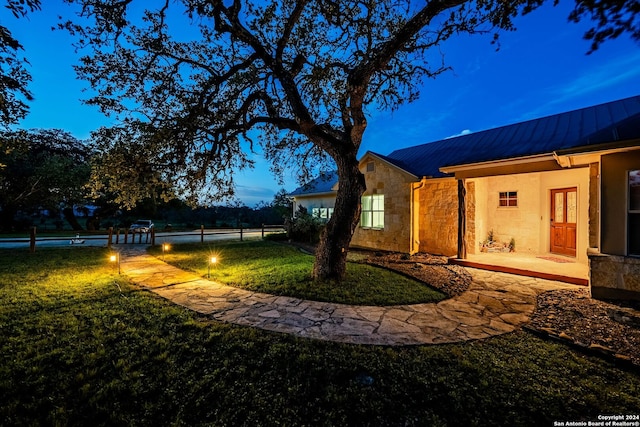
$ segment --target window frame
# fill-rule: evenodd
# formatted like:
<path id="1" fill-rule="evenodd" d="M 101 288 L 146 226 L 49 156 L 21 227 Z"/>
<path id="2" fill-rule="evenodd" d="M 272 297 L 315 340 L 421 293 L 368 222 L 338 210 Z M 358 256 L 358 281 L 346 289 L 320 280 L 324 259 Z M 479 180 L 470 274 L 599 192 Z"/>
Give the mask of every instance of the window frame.
<path id="1" fill-rule="evenodd" d="M 518 208 L 518 191 L 516 190 L 514 191 L 500 191 L 498 195 L 498 208 Z"/>
<path id="2" fill-rule="evenodd" d="M 360 227 L 364 229 L 379 230 L 383 230 L 385 226 L 384 194 L 370 194 L 361 196 L 361 204 Z"/>

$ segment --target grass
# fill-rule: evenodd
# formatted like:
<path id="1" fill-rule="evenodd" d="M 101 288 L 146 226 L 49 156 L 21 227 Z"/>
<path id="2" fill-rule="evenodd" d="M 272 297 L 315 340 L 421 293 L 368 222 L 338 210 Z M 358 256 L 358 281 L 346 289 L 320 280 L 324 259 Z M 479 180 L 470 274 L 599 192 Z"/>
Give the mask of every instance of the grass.
<path id="1" fill-rule="evenodd" d="M 206 261 L 214 254 L 219 261 L 212 268 L 212 279 L 233 286 L 249 290 L 312 300 L 361 305 L 391 305 L 436 302 L 445 298 L 444 294 L 418 281 L 381 268 L 352 262 L 348 263 L 346 279 L 339 284 L 314 282 L 310 275 L 314 258 L 290 246 L 267 241 L 251 241 L 247 242 L 220 242 L 210 246 L 195 244 L 176 245 L 164 254 L 164 261 L 206 277 L 210 271 Z M 152 253 L 162 257 L 161 247 L 156 247 Z"/>
<path id="2" fill-rule="evenodd" d="M 3 425 L 153 426 L 318 425 L 327 426 L 466 425 L 509 426 L 553 425 L 553 421 L 594 420 L 601 414 L 637 414 L 640 410 L 640 377 L 637 371 L 624 371 L 603 360 L 587 356 L 521 332 L 467 344 L 394 348 L 347 345 L 310 340 L 212 321 L 134 287 L 115 274 L 104 249 L 68 248 L 41 250 L 32 255 L 24 251 L 0 250 L 0 419 Z"/>

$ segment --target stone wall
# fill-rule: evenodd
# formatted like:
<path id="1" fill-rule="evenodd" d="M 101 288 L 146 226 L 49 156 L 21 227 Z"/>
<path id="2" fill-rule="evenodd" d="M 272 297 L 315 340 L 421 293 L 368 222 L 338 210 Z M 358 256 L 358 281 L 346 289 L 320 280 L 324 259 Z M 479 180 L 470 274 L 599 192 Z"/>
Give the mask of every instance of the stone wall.
<path id="1" fill-rule="evenodd" d="M 589 254 L 591 291 L 593 298 L 604 299 L 631 299 L 640 300 L 640 259 L 636 258 L 596 253 Z"/>
<path id="2" fill-rule="evenodd" d="M 361 160 L 361 172 L 365 175 L 366 185 L 365 195 L 378 194 L 384 194 L 384 229 L 367 229 L 358 225 L 351 242 L 351 246 L 364 248 L 398 252 L 409 253 L 411 245 L 411 183 L 415 181 L 414 177 L 387 163 L 374 156 L 367 156 Z M 367 165 L 373 162 L 372 170 L 368 170 Z"/>
<path id="3" fill-rule="evenodd" d="M 474 254 L 479 251 L 476 243 L 476 205 L 475 182 L 471 181 L 466 183 L 466 237 L 467 253 Z"/>
<path id="4" fill-rule="evenodd" d="M 453 178 L 440 179 L 426 180 L 424 185 L 419 190 L 419 203 L 420 209 L 419 232 L 420 252 L 450 256 L 457 255 L 458 204 L 457 181 Z"/>

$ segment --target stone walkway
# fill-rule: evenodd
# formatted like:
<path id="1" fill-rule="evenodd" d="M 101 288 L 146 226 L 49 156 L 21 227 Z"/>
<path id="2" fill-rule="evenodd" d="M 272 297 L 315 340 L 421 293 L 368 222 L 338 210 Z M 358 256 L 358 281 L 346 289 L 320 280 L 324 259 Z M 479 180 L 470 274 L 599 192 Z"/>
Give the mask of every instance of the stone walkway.
<path id="1" fill-rule="evenodd" d="M 346 343 L 380 345 L 411 345 L 449 343 L 480 339 L 511 332 L 528 322 L 535 308 L 537 295 L 548 290 L 573 287 L 564 283 L 474 269 L 468 269 L 474 280 L 468 291 L 456 297 L 435 303 L 393 306 L 358 306 L 310 301 L 243 290 L 211 281 L 169 265 L 154 257 L 135 249 L 126 249 L 122 251 L 121 271 L 138 285 L 178 304 L 217 320 L 305 337 Z"/>

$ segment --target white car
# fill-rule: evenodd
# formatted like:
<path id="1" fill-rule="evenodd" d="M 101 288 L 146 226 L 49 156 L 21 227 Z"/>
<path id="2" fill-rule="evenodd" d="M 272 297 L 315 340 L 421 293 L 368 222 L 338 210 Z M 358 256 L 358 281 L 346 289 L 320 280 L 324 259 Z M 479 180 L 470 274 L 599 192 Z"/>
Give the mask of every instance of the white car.
<path id="1" fill-rule="evenodd" d="M 128 230 L 132 233 L 147 233 L 149 232 L 153 229 L 154 225 L 152 221 L 150 220 L 138 220 L 132 224 Z"/>

